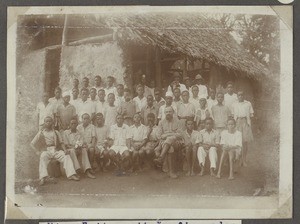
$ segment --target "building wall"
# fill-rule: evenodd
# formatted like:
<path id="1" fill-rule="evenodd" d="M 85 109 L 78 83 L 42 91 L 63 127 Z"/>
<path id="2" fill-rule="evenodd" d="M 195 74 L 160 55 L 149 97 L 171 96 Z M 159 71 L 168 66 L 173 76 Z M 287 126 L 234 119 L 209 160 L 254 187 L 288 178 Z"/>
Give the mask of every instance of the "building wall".
<path id="1" fill-rule="evenodd" d="M 72 86 L 72 81 L 75 77 L 80 79 L 80 82 L 83 77 L 89 77 L 91 86 L 95 85 L 93 77 L 96 75 L 101 75 L 103 82 L 107 76 L 114 76 L 117 83 L 123 83 L 123 76 L 125 72 L 125 68 L 123 65 L 122 49 L 115 43 L 106 43 L 101 45 L 90 45 L 70 46 L 66 46 L 62 48 L 61 60 L 60 69 L 60 85 L 63 90 L 69 90 Z"/>
<path id="2" fill-rule="evenodd" d="M 30 142 L 38 131 L 38 123 L 36 109 L 37 103 L 42 100 L 42 94 L 44 90 L 45 64 L 46 53 L 43 49 L 32 53 L 23 58 L 22 62 L 18 63 L 17 70 L 16 84 L 17 88 L 17 99 L 16 122 L 15 163 L 15 175 L 16 181 L 20 181 L 38 178 L 38 163 L 39 159 L 36 155 L 34 151 L 30 146 Z"/>

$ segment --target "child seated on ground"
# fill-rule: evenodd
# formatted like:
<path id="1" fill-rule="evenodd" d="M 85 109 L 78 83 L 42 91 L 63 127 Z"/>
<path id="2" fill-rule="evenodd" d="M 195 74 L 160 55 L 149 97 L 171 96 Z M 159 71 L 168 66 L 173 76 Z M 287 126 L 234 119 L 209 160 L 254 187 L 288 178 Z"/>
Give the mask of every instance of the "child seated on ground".
<path id="1" fill-rule="evenodd" d="M 194 176 L 194 165 L 196 158 L 197 148 L 196 143 L 199 133 L 200 132 L 195 131 L 194 128 L 194 122 L 193 118 L 187 118 L 185 124 L 186 122 L 186 129 L 182 134 L 184 141 L 183 151 L 187 162 L 188 172 L 187 170 L 186 176 Z"/>
<path id="2" fill-rule="evenodd" d="M 96 136 L 95 159 L 98 164 L 98 167 L 104 171 L 106 170 L 106 168 L 109 164 L 109 155 L 108 146 L 109 128 L 105 125 L 104 124 L 104 117 L 102 113 L 97 113 L 95 116 L 95 128 Z"/>
<path id="3" fill-rule="evenodd" d="M 240 158 L 242 146 L 242 136 L 241 132 L 237 131 L 236 128 L 236 123 L 234 119 L 230 118 L 227 122 L 227 126 L 228 130 L 224 130 L 221 134 L 221 139 L 220 143 L 222 147 L 222 154 L 221 156 L 217 178 L 221 178 L 222 167 L 224 159 L 227 154 L 229 155 L 229 167 L 230 169 L 229 174 L 229 178 L 227 179 L 231 180 L 234 179 L 233 170 L 234 163 Z"/>
<path id="4" fill-rule="evenodd" d="M 218 156 L 217 155 L 217 149 L 219 145 L 220 139 L 220 137 L 217 131 L 213 129 L 213 119 L 208 117 L 205 121 L 205 129 L 201 130 L 199 133 L 199 135 L 196 143 L 199 143 L 199 147 L 197 152 L 197 156 L 199 161 L 199 163 L 201 170 L 199 175 L 202 176 L 204 175 L 204 171 L 205 163 L 207 155 L 209 156 L 210 166 L 210 174 L 211 176 L 215 176 L 216 167 L 217 163 Z"/>

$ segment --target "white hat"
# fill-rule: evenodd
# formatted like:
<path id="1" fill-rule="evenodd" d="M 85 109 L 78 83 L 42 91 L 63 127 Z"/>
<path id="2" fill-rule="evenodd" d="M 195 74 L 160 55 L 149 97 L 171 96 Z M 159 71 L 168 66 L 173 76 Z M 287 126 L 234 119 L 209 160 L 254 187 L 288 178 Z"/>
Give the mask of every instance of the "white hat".
<path id="1" fill-rule="evenodd" d="M 69 91 L 65 91 L 64 93 L 63 91 L 62 97 L 69 96 L 70 96 L 70 92 Z"/>
<path id="2" fill-rule="evenodd" d="M 172 92 L 168 91 L 167 91 L 165 96 L 168 97 L 173 97 L 173 96 Z"/>
<path id="3" fill-rule="evenodd" d="M 199 79 L 203 79 L 203 77 L 199 74 L 197 74 L 195 78 L 196 80 Z"/>

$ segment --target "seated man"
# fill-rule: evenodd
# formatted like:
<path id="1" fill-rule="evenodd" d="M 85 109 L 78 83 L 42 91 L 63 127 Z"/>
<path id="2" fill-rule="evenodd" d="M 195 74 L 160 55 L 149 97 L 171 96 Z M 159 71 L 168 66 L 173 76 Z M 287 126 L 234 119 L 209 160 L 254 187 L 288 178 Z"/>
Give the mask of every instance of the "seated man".
<path id="1" fill-rule="evenodd" d="M 102 113 L 97 113 L 95 116 L 95 121 L 96 141 L 96 145 L 95 154 L 96 160 L 98 163 L 98 164 L 102 170 L 106 170 L 106 168 L 109 164 L 109 156 L 108 145 L 109 129 L 105 124 L 104 126 L 104 117 Z"/>
<path id="2" fill-rule="evenodd" d="M 219 146 L 220 138 L 219 134 L 216 130 L 212 129 L 213 125 L 213 119 L 208 117 L 205 121 L 205 129 L 201 130 L 199 133 L 199 137 L 197 141 L 199 144 L 197 155 L 201 169 L 200 174 L 198 175 L 203 176 L 204 174 L 204 170 L 205 162 L 207 155 L 209 155 L 210 165 L 210 174 L 211 176 L 215 176 L 216 167 L 217 161 L 217 147 Z"/>
<path id="3" fill-rule="evenodd" d="M 144 162 L 145 152 L 142 148 L 146 144 L 147 138 L 147 129 L 145 125 L 141 124 L 141 118 L 142 120 L 140 113 L 136 113 L 133 118 L 134 122 L 134 124 L 130 127 L 131 141 L 131 148 L 133 152 L 132 156 L 133 162 L 133 168 L 136 169 L 141 169 L 142 167 L 142 163 Z"/>
<path id="4" fill-rule="evenodd" d="M 112 125 L 110 128 L 110 135 L 109 137 L 112 141 L 111 146 L 109 152 L 109 156 L 110 158 L 117 167 L 120 170 L 124 171 L 124 169 L 129 169 L 129 168 L 131 164 L 131 154 L 129 150 L 130 148 L 130 141 L 131 135 L 129 129 L 129 127 L 125 124 L 124 123 L 124 119 L 122 115 L 118 114 L 116 117 L 116 124 Z"/>
<path id="5" fill-rule="evenodd" d="M 73 163 L 69 155 L 67 155 L 67 151 L 63 143 L 61 136 L 59 132 L 53 129 L 53 121 L 52 117 L 46 116 L 44 120 L 44 128 L 38 132 L 34 138 L 31 143 L 31 147 L 35 150 L 40 157 L 39 168 L 39 176 L 40 182 L 38 183 L 42 186 L 48 181 L 50 182 L 55 180 L 49 177 L 47 167 L 51 159 L 56 160 L 63 164 L 67 177 L 71 180 L 79 181 L 79 179 L 76 175 L 76 171 L 75 171 Z"/>
<path id="6" fill-rule="evenodd" d="M 83 141 L 82 148 L 86 148 L 88 152 L 90 164 L 94 167 L 92 168 L 96 168 L 95 157 L 95 147 L 96 137 L 95 128 L 93 124 L 91 124 L 90 119 L 90 115 L 86 113 L 85 112 L 82 116 L 82 121 L 83 123 L 77 126 L 77 129 L 81 136 Z M 95 171 L 91 170 L 92 173 L 95 173 L 93 172 Z"/>
<path id="7" fill-rule="evenodd" d="M 197 145 L 196 143 L 198 138 L 199 132 L 194 130 L 194 122 L 193 118 L 187 118 L 185 124 L 186 122 L 186 129 L 182 134 L 184 141 L 184 151 L 183 149 L 186 158 L 188 170 L 186 174 L 186 176 L 194 176 L 194 165 L 196 158 L 197 149 Z"/>
<path id="8" fill-rule="evenodd" d="M 90 178 L 95 179 L 95 177 L 91 172 L 91 168 L 90 161 L 89 161 L 87 149 L 82 147 L 83 143 L 83 141 L 82 137 L 78 131 L 77 128 L 78 123 L 76 118 L 72 118 L 70 122 L 70 129 L 64 131 L 64 140 L 65 146 L 67 149 L 73 162 L 74 166 L 74 167 L 76 171 L 81 169 L 86 175 L 86 176 Z M 81 157 L 81 166 L 80 164 L 77 157 Z"/>
<path id="9" fill-rule="evenodd" d="M 160 154 L 158 158 L 154 159 L 154 161 L 157 165 L 161 166 L 165 158 L 166 156 L 167 158 L 167 162 L 169 170 L 169 176 L 172 178 L 177 178 L 177 176 L 174 171 L 174 154 L 175 150 L 179 150 L 183 141 L 180 132 L 180 124 L 178 118 L 173 118 L 174 111 L 172 107 L 167 107 L 166 106 L 165 111 L 166 118 L 159 122 L 158 129 L 158 134 L 161 138 L 162 143 L 162 149 Z"/>
<path id="10" fill-rule="evenodd" d="M 147 129 L 147 141 L 144 147 L 143 146 L 143 150 L 145 153 L 147 158 L 146 161 L 152 161 L 153 159 L 154 154 L 156 151 L 159 155 L 161 150 L 159 142 L 159 136 L 157 135 L 158 131 L 158 128 L 156 124 L 155 126 L 155 116 L 153 113 L 149 113 L 147 116 L 148 124 Z M 158 154 L 157 156 L 159 156 Z"/>

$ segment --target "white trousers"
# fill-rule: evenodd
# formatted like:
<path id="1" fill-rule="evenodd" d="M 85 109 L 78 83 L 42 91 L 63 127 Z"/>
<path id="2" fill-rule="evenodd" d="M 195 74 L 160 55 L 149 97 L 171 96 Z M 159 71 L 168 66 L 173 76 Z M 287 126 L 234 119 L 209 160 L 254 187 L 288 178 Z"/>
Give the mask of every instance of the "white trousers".
<path id="1" fill-rule="evenodd" d="M 199 147 L 197 152 L 197 156 L 199 161 L 199 165 L 205 166 L 205 162 L 207 155 L 209 156 L 210 164 L 210 168 L 216 168 L 217 160 L 217 151 L 216 147 L 212 147 L 208 150 L 206 150 L 202 147 Z"/>
<path id="2" fill-rule="evenodd" d="M 54 147 L 48 147 L 47 150 L 42 152 L 40 156 L 39 169 L 39 178 L 41 179 L 45 177 L 49 176 L 48 173 L 47 168 L 50 161 L 51 159 L 56 160 L 63 164 L 63 168 L 65 169 L 66 175 L 68 177 L 72 176 L 72 175 L 76 174 L 73 163 L 69 155 L 65 155 L 64 151 L 56 151 Z"/>
<path id="3" fill-rule="evenodd" d="M 79 153 L 77 157 L 76 152 L 76 150 L 74 149 L 69 149 L 70 155 L 71 158 L 74 165 L 75 170 L 77 170 L 81 168 L 85 172 L 89 169 L 91 169 L 91 165 L 88 157 L 88 153 L 86 148 L 82 148 Z M 81 165 L 78 159 L 79 158 L 81 158 Z"/>

